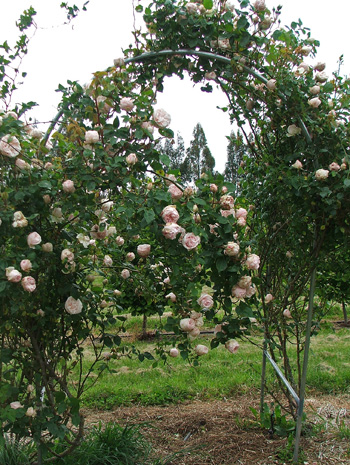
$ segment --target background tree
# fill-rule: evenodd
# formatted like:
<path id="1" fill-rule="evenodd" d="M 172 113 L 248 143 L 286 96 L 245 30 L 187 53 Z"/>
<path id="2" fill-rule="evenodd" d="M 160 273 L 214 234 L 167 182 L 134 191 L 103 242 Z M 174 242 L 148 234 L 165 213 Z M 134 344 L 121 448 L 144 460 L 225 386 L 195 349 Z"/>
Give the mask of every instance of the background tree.
<path id="1" fill-rule="evenodd" d="M 169 158 L 170 162 L 169 168 L 172 170 L 180 170 L 182 164 L 185 156 L 185 149 L 184 140 L 178 131 L 175 145 L 175 139 L 166 139 L 163 143 L 161 142 L 157 143 L 157 148 L 159 152 L 165 155 Z"/>
<path id="2" fill-rule="evenodd" d="M 236 185 L 236 189 L 235 194 L 237 195 L 239 188 L 239 176 L 238 171 L 243 160 L 243 155 L 247 153 L 248 148 L 246 144 L 244 143 L 243 138 L 238 130 L 236 134 L 233 130 L 228 138 L 229 142 L 227 148 L 227 161 L 225 165 L 224 177 L 226 181 L 228 181 Z"/>

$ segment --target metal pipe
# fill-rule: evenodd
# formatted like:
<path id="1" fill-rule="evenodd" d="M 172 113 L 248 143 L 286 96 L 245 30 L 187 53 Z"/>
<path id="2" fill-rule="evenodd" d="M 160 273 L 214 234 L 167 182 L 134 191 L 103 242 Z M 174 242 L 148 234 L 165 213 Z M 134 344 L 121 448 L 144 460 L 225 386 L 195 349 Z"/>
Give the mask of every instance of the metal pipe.
<path id="1" fill-rule="evenodd" d="M 266 373 L 266 362 L 267 358 L 266 354 L 267 346 L 266 337 L 264 340 L 263 356 L 262 363 L 261 383 L 260 394 L 260 412 L 261 416 L 263 414 L 264 406 L 265 385 Z"/>

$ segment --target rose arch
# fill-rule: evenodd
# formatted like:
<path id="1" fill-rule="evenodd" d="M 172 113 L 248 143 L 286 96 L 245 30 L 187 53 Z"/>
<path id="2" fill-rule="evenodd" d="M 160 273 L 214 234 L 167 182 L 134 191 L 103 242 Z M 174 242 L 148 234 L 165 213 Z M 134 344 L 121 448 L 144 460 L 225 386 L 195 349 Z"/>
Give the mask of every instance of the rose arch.
<path id="1" fill-rule="evenodd" d="M 83 88 L 77 81 L 60 88 L 63 94 L 60 111 L 43 139 L 13 114 L 6 113 L 0 126 L 3 181 L 2 246 L 7 252 L 2 267 L 1 297 L 4 310 L 2 326 L 2 364 L 9 372 L 2 382 L 4 431 L 32 437 L 38 444 L 36 463 L 44 463 L 54 437 L 66 444 L 61 456 L 68 453 L 80 442 L 85 422 L 78 405 L 81 394 L 97 380 L 88 376 L 94 371 L 101 373 L 112 358 L 124 355 L 119 334 L 108 334 L 109 325 L 119 325 L 123 331 L 124 309 L 162 314 L 166 305 L 174 312 L 164 327 L 174 333 L 173 340 L 160 341 L 157 354 L 160 360 L 179 355 L 195 360 L 209 351 L 207 346 L 195 343 L 204 319 L 216 328 L 211 348 L 223 343 L 232 354 L 238 351 L 238 338 L 246 338 L 253 329 L 263 331 L 263 374 L 267 357 L 279 373 L 279 388 L 286 397 L 290 412 L 297 418 L 297 436 L 294 460 L 298 454 L 310 337 L 314 328 L 314 295 L 317 264 L 326 256 L 328 249 L 348 231 L 349 148 L 347 118 L 348 82 L 337 76 L 329 83 L 322 63 L 311 68 L 306 57 L 316 52 L 317 44 L 300 23 L 287 30 L 278 26 L 279 11 L 269 11 L 263 0 L 240 0 L 236 6 L 224 1 L 187 2 L 155 0 L 143 11 L 148 32 L 135 31 L 135 45 L 105 71 L 96 72 L 91 83 Z M 155 139 L 173 136 L 167 111 L 155 107 L 156 94 L 162 91 L 165 76 L 183 76 L 184 71 L 208 93 L 215 83 L 229 98 L 226 110 L 245 135 L 249 152 L 241 169 L 243 198 L 233 199 L 234 186 L 204 173 L 194 186 L 182 186 L 180 173 L 169 171 L 167 159 L 155 149 Z M 93 348 L 94 361 L 84 367 L 84 343 L 88 340 Z M 286 349 L 297 338 L 297 371 Z M 72 387 L 69 376 L 77 366 L 79 375 Z M 150 353 L 137 353 L 140 359 L 154 357 Z"/>

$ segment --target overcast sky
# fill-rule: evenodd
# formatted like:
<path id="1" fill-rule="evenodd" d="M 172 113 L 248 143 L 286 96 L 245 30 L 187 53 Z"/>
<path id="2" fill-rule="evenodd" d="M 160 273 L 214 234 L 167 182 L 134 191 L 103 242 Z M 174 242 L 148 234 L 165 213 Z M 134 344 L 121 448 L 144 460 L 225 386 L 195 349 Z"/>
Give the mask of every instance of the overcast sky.
<path id="1" fill-rule="evenodd" d="M 14 102 L 33 100 L 40 104 L 40 109 L 35 111 L 35 116 L 40 120 L 50 120 L 55 114 L 59 96 L 55 91 L 59 83 L 65 84 L 69 80 L 79 80 L 82 84 L 90 80 L 92 72 L 106 68 L 113 64 L 113 59 L 121 56 L 121 49 L 126 48 L 132 42 L 133 12 L 131 0 L 90 0 L 87 11 L 83 13 L 69 25 L 62 26 L 66 17 L 59 7 L 61 0 L 17 0 L 10 2 L 2 0 L 0 4 L 0 15 L 1 19 L 0 38 L 1 44 L 6 38 L 10 44 L 17 38 L 16 20 L 24 9 L 32 5 L 37 11 L 36 21 L 39 27 L 29 46 L 29 53 L 22 65 L 22 71 L 28 72 L 25 83 L 15 96 Z M 187 147 L 191 139 L 192 131 L 197 122 L 201 123 L 205 131 L 209 146 L 216 160 L 216 169 L 223 171 L 226 160 L 227 141 L 224 135 L 229 135 L 231 130 L 227 114 L 222 113 L 216 106 L 225 106 L 227 103 L 222 93 L 204 94 L 188 80 L 184 82 L 172 77 L 165 87 L 164 93 L 159 95 L 157 107 L 163 108 L 172 115 L 171 127 L 175 132 L 179 131 L 184 138 Z M 300 18 L 305 26 L 311 29 L 312 37 L 320 40 L 321 46 L 316 61 L 326 61 L 329 76 L 337 67 L 337 59 L 343 53 L 345 63 L 341 74 L 349 74 L 350 61 L 349 56 L 348 22 L 350 14 L 350 0 L 345 0 L 272 0 L 265 0 L 270 9 L 280 4 L 284 7 L 280 17 L 282 25 L 288 24 Z M 76 0 L 76 4 L 83 4 Z M 137 14 L 138 21 L 141 15 Z"/>

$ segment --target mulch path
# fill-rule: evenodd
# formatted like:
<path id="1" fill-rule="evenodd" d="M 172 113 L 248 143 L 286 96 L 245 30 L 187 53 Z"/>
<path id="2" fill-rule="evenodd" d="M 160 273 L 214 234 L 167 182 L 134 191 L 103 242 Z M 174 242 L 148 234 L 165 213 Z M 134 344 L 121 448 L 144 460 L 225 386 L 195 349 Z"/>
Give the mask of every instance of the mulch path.
<path id="1" fill-rule="evenodd" d="M 165 457 L 179 452 L 170 463 L 174 465 L 266 465 L 290 463 L 282 451 L 278 456 L 278 450 L 286 448 L 287 440 L 268 433 L 260 428 L 249 408 L 252 404 L 252 396 L 245 395 L 232 399 L 204 402 L 198 400 L 188 403 L 165 406 L 137 406 L 119 407 L 109 411 L 86 410 L 85 413 L 88 424 L 114 421 L 122 425 L 133 423 L 144 423 L 141 431 L 152 444 L 155 457 Z M 342 422 L 350 429 L 350 396 L 342 396 L 320 396 L 307 399 L 305 404 L 309 422 L 317 426 L 317 434 L 303 436 L 301 444 L 304 455 L 302 463 L 312 465 L 326 464 L 331 465 L 335 464 L 340 465 L 350 464 L 350 440 L 341 439 L 337 426 Z M 258 409 L 257 403 L 254 407 Z"/>

